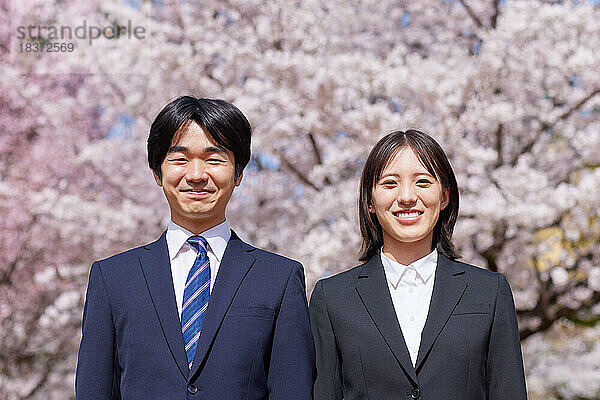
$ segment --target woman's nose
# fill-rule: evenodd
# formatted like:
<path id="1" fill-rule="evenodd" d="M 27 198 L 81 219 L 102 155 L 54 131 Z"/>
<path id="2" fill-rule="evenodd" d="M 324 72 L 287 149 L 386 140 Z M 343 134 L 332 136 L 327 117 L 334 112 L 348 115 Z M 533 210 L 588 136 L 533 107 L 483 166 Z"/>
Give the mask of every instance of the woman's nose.
<path id="1" fill-rule="evenodd" d="M 412 185 L 408 184 L 404 184 L 399 186 L 398 194 L 396 199 L 399 204 L 412 204 L 416 203 L 417 199 L 416 191 L 414 189 Z"/>

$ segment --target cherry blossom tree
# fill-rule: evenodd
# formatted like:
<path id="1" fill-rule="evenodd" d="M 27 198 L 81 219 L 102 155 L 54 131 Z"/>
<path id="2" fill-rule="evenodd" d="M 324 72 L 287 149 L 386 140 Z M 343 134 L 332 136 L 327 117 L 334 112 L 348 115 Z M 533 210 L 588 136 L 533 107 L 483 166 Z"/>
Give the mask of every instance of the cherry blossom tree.
<path id="1" fill-rule="evenodd" d="M 461 191 L 461 211 L 454 235 L 466 261 L 508 275 L 517 305 L 531 398 L 591 399 L 600 397 L 598 329 L 600 290 L 600 195 L 600 75 L 600 8 L 590 1 L 331 0 L 273 1 L 206 0 L 201 2 L 104 1 L 100 3 L 44 0 L 2 1 L 0 116 L 0 228 L 0 384 L 7 399 L 70 398 L 85 286 L 91 261 L 156 238 L 168 222 L 168 208 L 145 162 L 145 143 L 150 122 L 166 102 L 182 94 L 223 98 L 238 104 L 253 124 L 253 158 L 228 210 L 232 225 L 247 241 L 302 261 L 306 268 L 308 295 L 317 279 L 357 265 L 359 241 L 356 205 L 361 167 L 373 143 L 391 130 L 419 127 L 431 133 L 446 150 L 457 174 Z M 144 29 L 144 38 L 73 39 L 74 51 L 51 55 L 20 51 L 20 43 L 42 43 L 40 38 L 18 39 L 18 26 L 80 26 L 83 20 L 97 27 L 135 25 Z M 565 367 L 579 365 L 577 375 Z"/>

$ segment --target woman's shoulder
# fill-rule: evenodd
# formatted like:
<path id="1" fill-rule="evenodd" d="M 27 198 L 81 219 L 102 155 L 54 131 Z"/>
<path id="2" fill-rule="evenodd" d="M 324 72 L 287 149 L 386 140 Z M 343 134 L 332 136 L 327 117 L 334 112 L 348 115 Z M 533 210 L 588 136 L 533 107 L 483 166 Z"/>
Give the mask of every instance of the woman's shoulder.
<path id="1" fill-rule="evenodd" d="M 360 274 L 364 267 L 366 263 L 364 263 L 351 268 L 350 268 L 326 277 L 320 279 L 317 283 L 317 285 L 322 285 L 328 288 L 344 287 L 352 283 L 356 283 Z"/>
<path id="2" fill-rule="evenodd" d="M 453 275 L 463 275 L 466 280 L 470 282 L 475 282 L 486 283 L 495 286 L 497 285 L 499 281 L 506 279 L 502 273 L 491 271 L 482 267 L 458 260 L 452 260 L 440 254 L 441 259 L 438 263 L 438 267 Z"/>

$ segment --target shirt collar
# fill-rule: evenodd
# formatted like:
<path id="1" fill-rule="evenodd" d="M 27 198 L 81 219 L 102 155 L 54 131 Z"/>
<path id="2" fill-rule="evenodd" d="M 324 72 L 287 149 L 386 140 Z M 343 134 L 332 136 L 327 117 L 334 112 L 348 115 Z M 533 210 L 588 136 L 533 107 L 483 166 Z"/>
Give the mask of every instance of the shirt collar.
<path id="1" fill-rule="evenodd" d="M 225 221 L 199 234 L 207 240 L 208 244 L 208 251 L 212 253 L 220 263 L 231 235 L 230 225 L 227 219 Z M 172 260 L 181 252 L 189 237 L 194 236 L 194 233 L 178 225 L 172 221 L 170 221 L 167 230 L 166 237 L 170 260 Z"/>
<path id="2" fill-rule="evenodd" d="M 416 271 L 416 277 L 421 280 L 423 284 L 427 283 L 434 273 L 436 269 L 438 256 L 437 250 L 435 248 L 431 253 L 415 261 L 408 266 L 399 263 L 391 259 L 384 255 L 383 251 L 380 251 L 381 260 L 384 267 L 387 280 L 396 288 L 403 277 L 407 267 L 413 267 Z"/>

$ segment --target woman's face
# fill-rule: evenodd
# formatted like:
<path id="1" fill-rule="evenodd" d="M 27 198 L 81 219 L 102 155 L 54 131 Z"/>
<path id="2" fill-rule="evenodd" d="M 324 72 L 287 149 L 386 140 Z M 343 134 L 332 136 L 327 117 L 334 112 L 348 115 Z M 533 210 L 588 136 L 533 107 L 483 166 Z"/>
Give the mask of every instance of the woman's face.
<path id="1" fill-rule="evenodd" d="M 426 255 L 430 252 L 432 247 L 433 231 L 440 213 L 448 205 L 448 190 L 443 188 L 435 176 L 431 175 L 415 153 L 410 147 L 404 147 L 391 159 L 382 172 L 381 177 L 375 183 L 372 195 L 372 203 L 369 208 L 370 213 L 375 213 L 382 227 L 385 248 L 410 246 L 410 249 Z"/>

